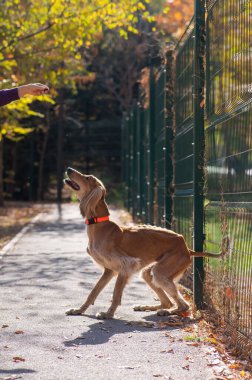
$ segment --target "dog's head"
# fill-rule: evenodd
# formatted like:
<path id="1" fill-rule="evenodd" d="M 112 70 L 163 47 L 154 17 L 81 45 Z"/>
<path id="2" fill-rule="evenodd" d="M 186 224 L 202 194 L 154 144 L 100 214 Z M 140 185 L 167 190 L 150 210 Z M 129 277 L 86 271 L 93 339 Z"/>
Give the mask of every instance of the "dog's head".
<path id="1" fill-rule="evenodd" d="M 64 181 L 65 184 L 75 192 L 77 197 L 80 201 L 80 208 L 81 214 L 85 217 L 95 216 L 95 210 L 100 200 L 104 201 L 106 190 L 102 182 L 93 175 L 86 175 L 79 172 L 69 167 L 66 172 L 68 177 Z"/>

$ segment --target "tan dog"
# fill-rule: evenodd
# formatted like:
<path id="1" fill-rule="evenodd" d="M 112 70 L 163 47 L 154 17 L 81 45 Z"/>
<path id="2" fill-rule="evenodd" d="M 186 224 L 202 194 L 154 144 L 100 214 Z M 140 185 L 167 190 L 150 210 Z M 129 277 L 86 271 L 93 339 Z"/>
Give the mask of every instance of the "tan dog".
<path id="1" fill-rule="evenodd" d="M 87 252 L 96 262 L 104 268 L 104 272 L 85 302 L 80 308 L 67 311 L 66 315 L 82 315 L 90 305 L 94 304 L 96 298 L 113 277 L 117 275 L 113 296 L 112 303 L 107 312 L 102 312 L 97 315 L 98 318 L 112 318 L 121 301 L 122 294 L 125 286 L 130 277 L 135 273 L 142 270 L 142 277 L 159 298 L 161 304 L 154 306 L 138 306 L 133 310 L 158 310 L 158 315 L 167 315 L 176 314 L 187 311 L 189 306 L 178 290 L 176 284 L 190 264 L 192 256 L 203 257 L 218 257 L 224 254 L 197 253 L 188 248 L 182 235 L 169 230 L 157 227 L 143 225 L 131 227 L 121 227 L 109 220 L 109 211 L 105 199 L 106 190 L 102 182 L 92 175 L 84 175 L 69 167 L 67 171 L 68 178 L 64 183 L 74 190 L 80 202 L 80 209 L 82 216 L 86 218 L 87 230 L 89 241 Z"/>

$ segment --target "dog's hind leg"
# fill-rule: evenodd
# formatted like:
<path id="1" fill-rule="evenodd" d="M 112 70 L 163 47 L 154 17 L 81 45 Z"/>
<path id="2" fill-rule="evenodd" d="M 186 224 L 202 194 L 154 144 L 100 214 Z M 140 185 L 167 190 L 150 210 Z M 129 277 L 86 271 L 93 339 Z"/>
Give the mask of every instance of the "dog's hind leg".
<path id="1" fill-rule="evenodd" d="M 152 268 L 155 264 L 147 268 L 142 271 L 142 277 L 145 281 L 150 287 L 157 295 L 161 303 L 161 304 L 156 305 L 152 306 L 144 305 L 135 306 L 133 311 L 153 311 L 161 309 L 168 309 L 172 307 L 173 306 L 170 300 L 164 291 L 153 283 Z"/>
<path id="2" fill-rule="evenodd" d="M 96 315 L 98 319 L 106 319 L 113 318 L 115 312 L 117 308 L 121 303 L 122 294 L 125 286 L 126 285 L 129 278 L 129 274 L 125 274 L 119 273 L 116 281 L 114 290 L 113 294 L 112 303 L 110 307 L 107 312 L 101 312 Z"/>
<path id="3" fill-rule="evenodd" d="M 179 314 L 188 310 L 189 309 L 189 305 L 188 304 L 184 299 L 177 288 L 177 287 L 173 280 L 173 276 L 171 276 L 163 270 L 157 264 L 153 269 L 153 271 L 154 283 L 158 286 L 162 287 L 169 296 L 174 300 L 177 305 L 177 307 L 170 308 L 168 309 L 164 309 L 158 310 L 157 314 L 160 316 L 168 315 Z"/>
<path id="4" fill-rule="evenodd" d="M 80 308 L 76 309 L 71 309 L 66 312 L 67 315 L 80 315 L 84 313 L 90 305 L 94 304 L 94 303 L 96 299 L 99 294 L 109 282 L 113 277 L 116 274 L 111 270 L 106 268 L 105 267 L 104 272 L 99 280 L 89 295 L 86 301 Z"/>

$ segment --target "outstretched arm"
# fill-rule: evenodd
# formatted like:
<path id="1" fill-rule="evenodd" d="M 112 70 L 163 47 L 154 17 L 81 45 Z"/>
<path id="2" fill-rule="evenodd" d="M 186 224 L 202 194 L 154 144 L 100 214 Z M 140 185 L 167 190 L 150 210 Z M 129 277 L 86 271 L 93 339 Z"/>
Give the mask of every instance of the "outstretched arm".
<path id="1" fill-rule="evenodd" d="M 13 101 L 17 100 L 25 96 L 26 95 L 31 95 L 35 96 L 42 95 L 48 92 L 49 88 L 45 85 L 38 83 L 33 83 L 35 84 L 30 84 L 24 85 L 10 89 L 8 89 L 0 90 L 0 106 L 3 106 L 8 104 Z"/>
<path id="2" fill-rule="evenodd" d="M 0 106 L 3 106 L 15 100 L 19 99 L 18 88 L 14 88 L 10 89 L 0 90 Z"/>

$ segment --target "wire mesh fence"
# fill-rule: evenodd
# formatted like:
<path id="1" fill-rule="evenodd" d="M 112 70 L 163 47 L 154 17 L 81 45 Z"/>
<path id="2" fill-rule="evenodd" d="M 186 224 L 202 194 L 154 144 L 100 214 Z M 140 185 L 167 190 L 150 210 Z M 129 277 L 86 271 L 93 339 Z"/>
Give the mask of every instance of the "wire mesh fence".
<path id="1" fill-rule="evenodd" d="M 167 57 L 170 64 L 163 62 L 158 65 L 151 65 L 149 69 L 149 77 L 148 100 L 146 103 L 146 94 L 139 97 L 129 111 L 124 117 L 122 125 L 123 147 L 123 177 L 126 187 L 126 204 L 128 208 L 132 213 L 135 220 L 140 221 L 144 223 L 155 224 L 165 227 L 171 227 L 172 205 L 172 194 L 171 190 L 172 172 L 172 151 L 171 142 L 173 138 L 173 114 L 170 109 L 173 103 L 173 85 L 167 90 L 167 69 L 169 77 L 171 75 L 172 65 L 172 53 L 167 52 Z M 170 96 L 167 101 L 167 93 L 168 91 Z M 171 78 L 169 81 L 171 85 Z"/>
<path id="2" fill-rule="evenodd" d="M 240 334 L 236 341 L 251 349 L 252 345 L 252 238 L 252 197 L 252 129 L 252 93 L 251 86 L 252 82 L 251 25 L 252 3 L 247 0 L 243 1 L 229 0 L 224 1 L 207 1 L 206 44 L 206 127 L 205 131 L 206 143 L 206 165 L 207 173 L 205 219 L 206 227 L 206 248 L 217 253 L 223 235 L 230 235 L 231 249 L 227 256 L 222 261 L 208 260 L 205 266 L 206 277 L 205 286 L 205 296 L 227 323 L 231 334 Z"/>
<path id="3" fill-rule="evenodd" d="M 252 4 L 251 0 L 206 0 L 206 27 L 197 25 L 199 19 L 195 15 L 175 49 L 174 65 L 171 53 L 167 62 L 150 67 L 149 80 L 149 101 L 147 107 L 141 104 L 141 96 L 124 118 L 123 129 L 124 181 L 126 185 L 126 203 L 136 219 L 140 221 L 172 228 L 184 235 L 188 245 L 195 248 L 195 236 L 204 241 L 206 250 L 212 252 L 219 252 L 224 238 L 229 235 L 230 247 L 226 255 L 221 259 L 209 259 L 204 261 L 204 274 L 199 278 L 204 280 L 203 300 L 205 305 L 213 308 L 225 322 L 235 345 L 252 353 L 252 179 L 252 69 L 251 36 Z M 197 130 L 202 126 L 195 116 L 196 108 L 195 98 L 200 95 L 203 99 L 198 105 L 204 112 L 204 158 L 205 181 L 201 184 L 205 202 L 198 206 L 195 195 L 195 172 L 199 166 L 195 152 L 195 143 L 197 143 Z M 204 46 L 205 76 L 196 67 L 203 49 L 198 48 L 196 39 Z M 198 74 L 206 84 L 199 95 L 194 87 Z M 199 227 L 196 215 L 197 207 L 201 207 L 204 219 Z M 204 1 L 199 0 L 203 8 Z"/>
<path id="4" fill-rule="evenodd" d="M 174 185 L 175 189 L 174 196 L 174 209 L 173 228 L 180 233 L 184 235 L 188 245 L 193 248 L 193 196 L 194 192 L 193 187 L 193 131 L 194 124 L 193 111 L 193 72 L 194 50 L 194 19 L 193 19 L 184 34 L 176 48 L 175 73 L 175 102 L 174 106 L 175 112 L 175 135 L 174 158 Z"/>

